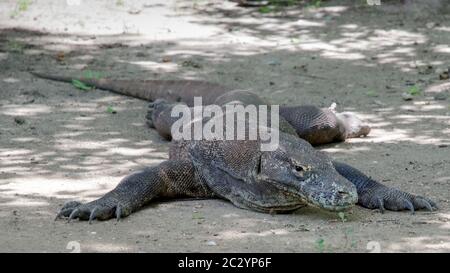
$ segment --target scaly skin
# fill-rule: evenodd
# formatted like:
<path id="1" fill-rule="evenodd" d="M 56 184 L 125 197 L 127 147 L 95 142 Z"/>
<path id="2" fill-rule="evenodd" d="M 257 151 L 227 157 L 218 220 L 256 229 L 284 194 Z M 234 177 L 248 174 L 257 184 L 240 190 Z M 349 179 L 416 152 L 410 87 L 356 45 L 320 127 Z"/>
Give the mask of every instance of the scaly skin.
<path id="1" fill-rule="evenodd" d="M 413 213 L 418 209 L 425 209 L 432 211 L 438 208 L 436 203 L 427 198 L 410 194 L 394 188 L 390 188 L 372 179 L 364 174 L 360 171 L 344 163 L 333 161 L 333 164 L 338 173 L 350 181 L 356 186 L 358 194 L 358 204 L 364 207 L 372 209 L 378 209 L 383 213 L 386 209 L 396 211 L 405 210 L 409 210 Z"/>
<path id="2" fill-rule="evenodd" d="M 32 72 L 32 74 L 38 77 L 51 80 L 71 83 L 74 79 L 78 80 L 88 85 L 101 89 L 149 101 L 155 101 L 158 99 L 163 99 L 168 102 L 175 103 L 184 103 L 192 107 L 194 103 L 194 97 L 202 97 L 203 105 L 208 105 L 212 104 L 221 105 L 237 100 L 246 105 L 251 104 L 269 104 L 252 92 L 236 90 L 235 89 L 217 84 L 202 81 L 184 80 L 170 80 L 166 81 L 158 80 L 125 80 L 101 78 L 86 78 L 74 76 L 63 76 Z M 280 106 L 280 114 L 295 130 L 299 136 L 314 145 L 319 145 L 339 141 L 343 141 L 347 138 L 365 136 L 369 133 L 370 127 L 353 113 L 336 113 L 334 107 L 331 109 L 305 105 L 303 106 Z"/>
<path id="3" fill-rule="evenodd" d="M 436 204 L 427 198 L 418 196 L 388 187 L 368 177 L 356 169 L 346 164 L 333 161 L 325 154 L 314 149 L 311 145 L 343 140 L 347 137 L 368 133 L 368 128 L 356 120 L 357 126 L 347 120 L 354 122 L 354 116 L 346 114 L 335 115 L 332 109 L 322 109 L 311 106 L 281 107 L 279 146 L 273 151 L 263 152 L 259 150 L 260 140 L 230 141 L 211 140 L 189 141 L 175 141 L 171 143 L 170 158 L 161 164 L 130 175 L 124 178 L 115 189 L 96 200 L 85 204 L 73 201 L 64 205 L 57 217 L 66 217 L 70 220 L 77 219 L 90 221 L 126 217 L 157 197 L 172 198 L 182 197 L 221 198 L 228 200 L 238 207 L 268 213 L 280 213 L 292 211 L 306 205 L 314 205 L 326 210 L 337 211 L 348 209 L 356 203 L 366 208 L 397 211 L 402 210 L 413 211 L 422 209 L 437 210 Z M 158 94 L 172 102 L 180 100 L 188 103 L 192 101 L 189 96 L 201 94 L 207 89 L 203 83 L 171 82 L 165 86 L 175 88 L 177 92 L 163 92 L 165 85 L 159 81 L 157 91 L 146 89 L 144 85 L 137 86 L 132 82 L 123 82 L 104 80 L 82 80 L 101 88 L 154 101 Z M 147 117 L 149 125 L 156 128 L 161 135 L 170 139 L 170 127 L 174 121 L 168 114 L 174 105 L 162 100 L 151 103 Z M 224 87 L 214 89 L 207 98 L 206 103 L 216 102 L 221 106 L 231 103 L 259 105 L 265 103 L 251 92 L 239 91 L 228 91 Z M 67 81 L 71 81 L 71 78 L 38 75 L 45 78 Z M 203 86 L 196 90 L 182 89 L 186 87 Z M 156 84 L 146 80 L 146 84 Z"/>

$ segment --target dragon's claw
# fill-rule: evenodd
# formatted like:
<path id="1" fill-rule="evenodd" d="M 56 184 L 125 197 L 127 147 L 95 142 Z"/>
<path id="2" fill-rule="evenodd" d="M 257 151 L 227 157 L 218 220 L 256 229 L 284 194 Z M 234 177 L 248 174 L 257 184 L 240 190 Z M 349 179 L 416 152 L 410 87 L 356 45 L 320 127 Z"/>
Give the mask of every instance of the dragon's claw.
<path id="1" fill-rule="evenodd" d="M 397 211 L 405 210 L 409 210 L 413 215 L 417 209 L 418 210 L 426 209 L 432 211 L 439 209 L 436 203 L 424 197 L 415 195 L 392 188 L 384 187 L 380 187 L 380 188 L 370 191 L 363 193 L 359 199 L 359 203 L 363 206 L 372 209 L 379 209 L 382 213 L 386 210 Z"/>
<path id="2" fill-rule="evenodd" d="M 55 220 L 65 217 L 70 222 L 74 219 L 87 220 L 90 225 L 95 220 L 105 220 L 110 219 L 115 217 L 118 221 L 122 217 L 124 217 L 131 213 L 131 209 L 123 205 L 118 203 L 116 199 L 112 198 L 106 198 L 104 197 L 97 200 L 84 204 L 77 202 L 70 202 L 65 204 L 58 213 Z"/>

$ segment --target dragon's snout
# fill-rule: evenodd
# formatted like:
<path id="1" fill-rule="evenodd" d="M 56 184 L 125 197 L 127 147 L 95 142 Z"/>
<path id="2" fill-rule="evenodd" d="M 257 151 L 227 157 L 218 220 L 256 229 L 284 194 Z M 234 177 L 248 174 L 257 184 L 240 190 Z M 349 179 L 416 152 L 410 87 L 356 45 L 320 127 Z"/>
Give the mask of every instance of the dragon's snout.
<path id="1" fill-rule="evenodd" d="M 352 184 L 349 189 L 345 190 L 338 190 L 336 194 L 335 195 L 333 207 L 335 208 L 331 210 L 343 210 L 348 208 L 352 206 L 357 203 L 358 199 L 358 195 L 356 189 Z"/>
<path id="2" fill-rule="evenodd" d="M 351 207 L 356 204 L 358 200 L 358 196 L 356 188 L 351 182 L 339 177 L 335 178 L 327 177 L 329 178 L 325 178 L 320 182 L 315 182 L 314 187 L 310 187 L 310 192 L 307 196 L 308 202 L 320 208 L 332 211 L 338 211 L 345 210 Z"/>

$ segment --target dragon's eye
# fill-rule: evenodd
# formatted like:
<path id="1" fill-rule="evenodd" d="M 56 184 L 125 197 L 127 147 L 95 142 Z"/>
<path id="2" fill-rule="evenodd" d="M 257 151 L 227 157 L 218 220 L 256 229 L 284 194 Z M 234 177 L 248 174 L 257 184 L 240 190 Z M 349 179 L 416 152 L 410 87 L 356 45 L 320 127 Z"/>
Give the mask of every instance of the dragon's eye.
<path id="1" fill-rule="evenodd" d="M 297 165 L 296 167 L 295 165 L 295 171 L 299 172 L 303 172 L 304 170 L 305 169 L 301 166 Z"/>

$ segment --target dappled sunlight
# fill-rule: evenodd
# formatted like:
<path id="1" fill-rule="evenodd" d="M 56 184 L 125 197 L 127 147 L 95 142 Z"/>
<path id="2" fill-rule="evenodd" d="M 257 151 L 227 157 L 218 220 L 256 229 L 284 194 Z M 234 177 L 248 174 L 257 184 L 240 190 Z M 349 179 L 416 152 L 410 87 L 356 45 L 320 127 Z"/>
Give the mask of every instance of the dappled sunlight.
<path id="1" fill-rule="evenodd" d="M 222 217 L 227 218 L 231 218 L 240 217 L 240 215 L 236 213 L 229 213 L 222 215 Z"/>
<path id="2" fill-rule="evenodd" d="M 385 107 L 376 109 L 376 113 L 368 114 L 356 112 L 358 116 L 368 121 L 372 129 L 368 137 L 362 138 L 349 139 L 349 143 L 394 143 L 407 142 L 421 144 L 450 144 L 450 135 L 447 129 L 450 125 L 450 112 L 447 106 L 442 104 L 427 100 L 417 100 L 410 104 L 401 105 L 397 107 Z M 421 130 L 413 129 L 411 126 L 414 125 L 418 126 Z"/>
<path id="3" fill-rule="evenodd" d="M 39 206 L 47 206 L 51 204 L 47 201 L 34 200 L 36 199 L 34 198 L 28 198 L 15 195 L 15 196 L 10 198 L 10 200 L 8 200 L 8 196 L 9 195 L 5 194 L 4 199 L 6 196 L 6 200 L 3 199 L 0 203 L 1 206 L 12 207 L 20 207 L 31 208 Z M 2 191 L 2 187 L 0 185 L 0 191 Z"/>
<path id="4" fill-rule="evenodd" d="M 116 139 L 113 141 L 93 141 L 95 140 L 88 141 L 90 140 L 83 141 L 71 139 L 58 139 L 57 144 L 56 142 L 55 148 L 60 150 L 67 151 L 72 151 L 75 149 L 85 149 L 89 150 L 98 149 L 103 149 L 110 148 L 118 144 L 118 143 L 127 142 L 127 140 Z"/>
<path id="5" fill-rule="evenodd" d="M 8 157 L 13 156 L 10 158 L 14 158 L 14 156 L 20 155 L 24 155 L 31 154 L 32 152 L 32 150 L 26 149 L 7 149 L 1 148 L 0 151 L 0 156 L 6 156 Z"/>
<path id="6" fill-rule="evenodd" d="M 0 191 L 3 197 L 12 198 L 12 200 L 4 203 L 1 201 L 2 205 L 18 205 L 17 200 L 21 202 L 23 206 L 33 206 L 33 202 L 41 202 L 42 204 L 49 205 L 48 202 L 41 201 L 39 198 L 48 199 L 48 198 L 69 199 L 78 199 L 86 201 L 91 201 L 93 196 L 99 197 L 111 189 L 119 182 L 120 178 L 115 177 L 115 178 L 105 176 L 94 179 L 76 179 L 76 180 L 54 174 L 44 176 L 34 175 L 31 177 L 26 177 L 4 179 L 0 179 Z M 30 204 L 26 203 L 27 199 Z M 38 201 L 34 201 L 37 197 Z"/>
<path id="7" fill-rule="evenodd" d="M 39 114 L 48 113 L 52 110 L 49 106 L 37 104 L 31 105 L 16 105 L 12 104 L 14 105 L 6 105 L 2 106 L 2 110 L 0 110 L 0 114 L 11 116 L 33 116 Z"/>
<path id="8" fill-rule="evenodd" d="M 117 154 L 127 156 L 144 156 L 151 153 L 155 151 L 155 149 L 149 148 L 142 148 L 138 149 L 126 148 L 116 147 L 118 148 L 113 148 L 111 149 L 106 153 L 103 155 L 108 155 L 108 154 L 112 155 Z"/>
<path id="9" fill-rule="evenodd" d="M 351 4 L 344 6 L 337 1 L 323 1 L 322 7 L 291 7 L 282 12 L 262 13 L 252 8 L 241 8 L 229 1 L 157 1 L 151 7 L 142 1 L 135 2 L 140 12 L 130 13 L 134 6 L 127 0 L 121 8 L 101 1 L 69 10 L 62 1 L 53 11 L 54 25 L 49 24 L 34 4 L 16 20 L 8 20 L 6 3 L 0 3 L 0 58 L 4 65 L 0 80 L 0 103 L 0 225 L 35 240 L 45 228 L 51 241 L 58 237 L 65 243 L 55 249 L 64 251 L 66 241 L 80 239 L 83 251 L 103 252 L 154 251 L 181 249 L 192 251 L 274 250 L 291 251 L 316 251 L 315 240 L 324 237 L 339 249 L 344 236 L 345 227 L 353 227 L 359 251 L 364 251 L 368 237 L 381 240 L 383 251 L 449 251 L 450 215 L 448 211 L 450 116 L 448 97 L 434 98 L 450 93 L 450 81 L 438 77 L 448 66 L 449 47 L 445 36 L 450 30 L 446 22 L 429 28 L 417 23 L 408 26 L 408 19 L 421 22 L 423 18 L 386 14 L 383 22 L 370 15 L 369 8 Z M 115 187 L 123 177 L 136 170 L 168 160 L 168 142 L 161 139 L 155 130 L 146 126 L 147 103 L 101 90 L 78 90 L 73 85 L 37 79 L 26 71 L 48 70 L 60 74 L 72 75 L 73 70 L 91 70 L 114 79 L 201 79 L 239 89 L 249 89 L 276 104 L 312 104 L 327 108 L 333 102 L 338 103 L 338 111 L 351 111 L 372 126 L 369 136 L 318 147 L 336 159 L 350 163 L 384 183 L 429 197 L 442 207 L 438 212 L 410 214 L 389 212 L 385 214 L 362 208 L 353 209 L 347 222 L 340 221 L 339 215 L 308 207 L 287 215 L 269 215 L 240 209 L 223 200 L 166 202 L 152 204 L 120 222 L 71 223 L 53 222 L 54 213 L 68 200 L 92 201 Z M 104 5 L 123 17 L 123 21 L 106 13 L 94 13 Z M 409 100 L 403 100 L 402 93 L 410 91 L 413 86 L 419 91 Z M 48 33 L 6 29 L 13 22 L 15 27 L 48 31 Z"/>
<path id="10" fill-rule="evenodd" d="M 5 132 L 22 132 L 25 128 L 25 135 L 7 138 L 7 143 L 0 149 L 0 170 L 8 182 L 10 178 L 19 177 L 25 181 L 35 181 L 36 176 L 44 175 L 81 176 L 85 173 L 96 174 L 114 173 L 118 176 L 123 177 L 130 170 L 145 166 L 156 164 L 167 158 L 166 148 L 160 149 L 151 146 L 154 141 L 146 139 L 132 140 L 129 135 L 124 135 L 124 131 L 109 130 L 98 130 L 100 123 L 114 123 L 110 114 L 105 113 L 102 103 L 115 101 L 120 96 L 112 96 L 105 92 L 100 94 L 106 94 L 111 100 L 99 98 L 98 102 L 86 103 L 79 103 L 71 108 L 66 106 L 74 103 L 65 102 L 65 107 L 45 106 L 40 104 L 20 105 L 1 105 L 0 114 L 6 116 L 25 116 L 28 120 L 22 126 L 14 125 L 12 117 L 3 120 Z M 41 121 L 52 120 L 54 134 L 45 133 L 47 129 L 40 126 Z M 142 132 L 148 131 L 143 122 L 132 122 L 128 126 Z M 75 117 L 67 119 L 60 116 L 73 111 L 77 113 Z M 29 185 L 14 184 L 16 191 L 22 186 L 30 189 Z M 55 112 L 62 112 L 55 121 L 51 116 Z M 117 111 L 124 111 L 123 107 L 116 106 Z M 53 192 L 43 196 L 48 197 L 53 196 Z M 100 136 L 101 141 L 92 139 L 97 139 L 96 135 Z M 37 185 L 46 183 L 37 181 Z M 42 137 L 41 132 L 45 134 L 46 138 Z M 52 187 L 57 184 L 51 182 Z M 30 133 L 34 136 L 26 136 Z M 123 99 L 120 103 L 124 103 Z"/>
<path id="11" fill-rule="evenodd" d="M 178 68 L 177 64 L 171 63 L 165 63 L 149 61 L 139 61 L 135 62 L 127 60 L 119 60 L 119 62 L 124 62 L 137 65 L 145 69 L 151 70 L 156 72 L 163 73 L 174 72 L 178 70 Z"/>
<path id="12" fill-rule="evenodd" d="M 446 81 L 441 83 L 433 84 L 429 86 L 425 89 L 425 93 L 428 94 L 441 93 L 446 91 L 450 91 L 450 81 Z"/>
<path id="13" fill-rule="evenodd" d="M 144 31 L 134 32 L 126 32 L 121 35 L 111 34 L 102 31 L 94 36 L 86 35 L 39 35 L 35 37 L 26 38 L 26 42 L 38 47 L 58 44 L 74 46 L 71 50 L 88 50 L 89 54 L 85 56 L 74 56 L 73 61 L 78 63 L 69 66 L 76 69 L 85 68 L 86 64 L 98 58 L 106 58 L 109 65 L 121 64 L 124 70 L 128 70 L 131 65 L 141 71 L 163 74 L 177 73 L 186 79 L 198 79 L 210 75 L 201 70 L 183 70 L 184 61 L 191 56 L 201 57 L 200 63 L 202 67 L 204 62 L 227 62 L 235 60 L 238 55 L 248 57 L 270 53 L 275 49 L 307 58 L 312 54 L 321 58 L 336 61 L 340 66 L 344 63 L 355 67 L 376 68 L 380 66 L 392 66 L 405 72 L 415 72 L 417 66 L 429 64 L 440 65 L 438 60 L 431 61 L 423 60 L 418 53 L 428 42 L 427 32 L 416 31 L 394 27 L 390 30 L 384 30 L 375 25 L 356 19 L 351 23 L 340 24 L 336 22 L 341 16 L 354 12 L 353 7 L 334 6 L 306 9 L 287 10 L 285 16 L 261 15 L 251 9 L 239 9 L 232 3 L 214 2 L 209 5 L 197 3 L 195 9 L 192 4 L 181 1 L 175 13 L 161 14 L 161 18 L 176 18 L 195 26 L 179 35 L 182 29 L 167 26 L 159 28 L 158 25 L 148 28 L 150 32 L 158 28 L 158 35 Z M 125 46 L 130 53 L 129 58 L 119 58 L 113 54 L 107 54 L 108 50 Z M 166 44 L 158 54 L 137 54 L 150 50 L 153 44 Z M 66 104 L 64 109 L 68 112 L 84 111 L 89 112 L 89 108 Z M 310 81 L 302 79 L 304 85 L 311 85 Z M 277 60 L 266 62 L 270 65 L 277 64 Z M 207 28 L 213 32 L 195 31 Z M 143 29 L 139 24 L 132 24 L 137 29 Z M 56 52 L 63 50 L 53 48 L 49 51 Z M 349 73 L 347 80 L 355 81 Z M 264 16 L 265 24 L 258 23 Z M 307 74 L 299 73 L 299 77 L 311 75 Z M 440 50 L 445 50 L 441 45 L 437 45 Z M 141 74 L 147 79 L 148 74 Z M 212 39 L 205 39 L 205 37 L 215 37 Z M 142 19 L 140 13 L 137 17 Z"/>
<path id="14" fill-rule="evenodd" d="M 10 54 L 8 53 L 0 52 L 0 60 L 6 60 Z"/>
<path id="15" fill-rule="evenodd" d="M 125 244 L 119 244 L 105 243 L 103 242 L 99 243 L 95 243 L 83 242 L 82 247 L 80 250 L 84 252 L 129 252 L 134 250 L 135 252 L 135 248 Z"/>
<path id="16" fill-rule="evenodd" d="M 450 46 L 448 45 L 436 45 L 432 50 L 438 53 L 445 53 L 450 54 Z"/>
<path id="17" fill-rule="evenodd" d="M 345 147 L 336 147 L 326 148 L 322 148 L 320 149 L 329 153 L 341 153 L 348 154 L 361 152 L 370 151 L 371 149 L 371 148 L 367 146 L 350 147 L 349 148 L 347 144 Z M 352 142 L 351 140 L 350 143 Z"/>
<path id="18" fill-rule="evenodd" d="M 434 144 L 449 143 L 449 138 L 437 137 L 432 138 L 428 135 L 418 135 L 414 133 L 413 129 L 392 129 L 388 130 L 378 129 L 373 129 L 370 134 L 370 138 L 356 138 L 348 140 L 351 143 L 364 143 L 368 142 L 375 143 L 390 143 L 409 142 L 426 145 L 427 144 Z"/>
<path id="19" fill-rule="evenodd" d="M 168 48 L 166 54 L 170 56 L 185 55 L 201 55 L 213 59 L 220 58 L 218 53 L 230 53 L 223 45 L 227 43 L 241 48 L 233 54 L 246 55 L 272 51 L 274 47 L 285 50 L 318 52 L 322 57 L 339 60 L 363 60 L 375 55 L 379 64 L 391 64 L 405 71 L 411 71 L 412 57 L 416 63 L 422 61 L 418 58 L 416 45 L 427 43 L 426 35 L 402 29 L 384 30 L 370 27 L 359 22 L 335 26 L 335 19 L 350 12 L 352 8 L 341 6 L 333 6 L 310 9 L 286 10 L 286 17 L 265 15 L 265 24 L 260 24 L 261 15 L 251 10 L 240 9 L 233 3 L 220 1 L 209 3 L 197 3 L 194 9 L 191 3 L 180 2 L 173 13 L 164 13 L 154 16 L 157 8 L 146 10 L 137 15 L 127 17 L 129 27 L 124 31 L 124 25 L 120 24 L 119 29 L 115 29 L 116 22 L 111 22 L 107 30 L 96 27 L 88 28 L 84 26 L 78 37 L 67 35 L 63 38 L 54 36 L 40 35 L 33 40 L 22 38 L 23 42 L 31 43 L 50 51 L 70 51 L 78 49 L 90 50 L 90 54 L 84 58 L 77 58 L 78 61 L 88 61 L 101 53 L 97 52 L 107 43 L 117 43 L 118 39 L 122 45 L 133 46 L 154 42 L 157 34 L 157 41 L 171 41 L 175 37 L 179 46 Z M 116 60 L 140 66 L 144 69 L 162 73 L 178 71 L 177 64 L 158 60 L 140 60 Z M 315 29 L 330 31 L 329 27 L 337 29 L 331 38 L 324 39 Z M 174 25 L 164 23 L 166 18 L 176 17 L 180 21 Z M 447 45 L 436 45 L 435 52 L 446 53 Z M 91 24 L 89 17 L 81 19 L 87 25 Z M 56 26 L 48 28 L 61 33 Z M 144 16 L 151 10 L 153 16 Z M 359 65 L 366 66 L 371 64 L 361 63 Z M 211 36 L 216 38 L 212 39 L 203 39 Z M 79 31 L 71 30 L 71 34 Z M 147 28 L 150 23 L 153 28 Z M 162 6 L 167 4 L 161 1 Z M 249 13 L 253 16 L 244 16 Z"/>
<path id="20" fill-rule="evenodd" d="M 19 83 L 20 81 L 19 79 L 11 77 L 7 77 L 9 78 L 5 78 L 2 80 L 6 83 Z"/>
<path id="21" fill-rule="evenodd" d="M 10 140 L 12 141 L 21 143 L 34 142 L 39 141 L 39 139 L 35 137 L 17 137 L 19 138 L 14 138 Z M 9 151 L 8 154 L 10 154 Z"/>
<path id="22" fill-rule="evenodd" d="M 445 229 L 447 229 L 450 233 L 450 213 L 438 213 L 439 218 L 441 221 L 440 220 L 441 225 L 440 228 Z M 446 180 L 449 181 L 450 181 L 450 177 L 447 177 Z M 450 241 L 450 238 L 449 239 Z"/>
<path id="23" fill-rule="evenodd" d="M 230 230 L 224 231 L 219 233 L 218 238 L 227 240 L 232 239 L 237 240 L 235 239 L 240 239 L 248 237 L 260 237 L 278 235 L 285 235 L 289 233 L 286 229 L 277 229 L 273 230 L 270 230 L 258 232 L 244 232 L 237 230 Z"/>
<path id="24" fill-rule="evenodd" d="M 428 252 L 432 251 L 433 252 L 437 251 L 442 252 L 448 252 L 450 249 L 450 238 L 447 236 L 435 236 L 431 237 L 427 236 L 417 236 L 419 237 L 404 238 L 399 241 L 401 242 L 390 243 L 387 247 L 386 251 L 406 251 L 415 249 L 419 248 L 423 249 L 425 248 L 424 252 Z"/>

